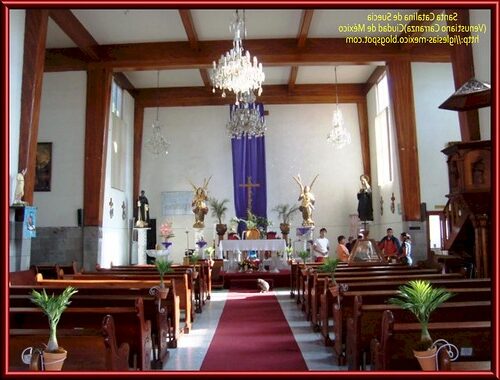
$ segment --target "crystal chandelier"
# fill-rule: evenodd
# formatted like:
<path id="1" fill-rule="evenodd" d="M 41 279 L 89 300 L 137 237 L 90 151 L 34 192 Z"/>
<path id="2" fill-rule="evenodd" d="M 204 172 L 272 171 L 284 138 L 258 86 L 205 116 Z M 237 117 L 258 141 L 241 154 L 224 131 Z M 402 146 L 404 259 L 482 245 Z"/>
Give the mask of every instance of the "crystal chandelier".
<path id="1" fill-rule="evenodd" d="M 217 65 L 213 60 L 213 67 L 210 76 L 213 86 L 213 93 L 217 87 L 222 90 L 222 97 L 226 97 L 226 90 L 234 92 L 236 96 L 236 105 L 242 100 L 242 95 L 250 91 L 257 90 L 260 97 L 262 90 L 262 84 L 265 78 L 265 74 L 262 70 L 262 64 L 258 62 L 256 55 L 251 59 L 250 51 L 244 51 L 241 36 L 246 36 L 245 19 L 245 11 L 243 11 L 243 20 L 236 9 L 235 19 L 230 26 L 230 31 L 234 33 L 233 48 L 224 55 L 221 55 Z"/>
<path id="2" fill-rule="evenodd" d="M 340 149 L 347 145 L 351 143 L 351 138 L 350 134 L 344 126 L 344 122 L 343 118 L 342 113 L 339 107 L 338 94 L 337 67 L 334 68 L 335 76 L 336 100 L 336 107 L 333 113 L 332 122 L 332 128 L 330 132 L 327 137 L 327 141 L 332 144 L 335 149 Z"/>
<path id="3" fill-rule="evenodd" d="M 169 142 L 164 138 L 161 132 L 162 125 L 159 120 L 159 107 L 158 94 L 157 97 L 157 102 L 156 117 L 152 125 L 153 130 L 151 137 L 147 140 L 145 144 L 149 151 L 153 154 L 157 156 L 163 154 L 167 155 L 168 153 Z M 159 87 L 159 70 L 157 73 L 157 90 Z"/>
<path id="4" fill-rule="evenodd" d="M 242 94 L 241 99 L 241 104 L 231 106 L 230 120 L 227 123 L 226 127 L 231 138 L 235 138 L 239 139 L 243 137 L 253 138 L 254 137 L 260 137 L 264 135 L 266 129 L 265 120 L 258 107 L 255 103 L 256 98 L 253 92 L 247 92 Z"/>

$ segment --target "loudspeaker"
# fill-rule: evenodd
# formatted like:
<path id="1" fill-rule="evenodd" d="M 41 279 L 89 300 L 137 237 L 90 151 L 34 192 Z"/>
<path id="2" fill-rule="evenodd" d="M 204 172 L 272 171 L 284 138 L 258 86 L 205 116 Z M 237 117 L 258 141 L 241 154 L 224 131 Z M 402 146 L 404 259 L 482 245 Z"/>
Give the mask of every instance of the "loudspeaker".
<path id="1" fill-rule="evenodd" d="M 156 247 L 156 219 L 149 219 L 148 226 L 147 234 L 147 249 L 155 249 Z"/>
<path id="2" fill-rule="evenodd" d="M 79 227 L 82 227 L 83 225 L 83 209 L 79 208 L 81 209 L 77 209 L 77 223 Z"/>

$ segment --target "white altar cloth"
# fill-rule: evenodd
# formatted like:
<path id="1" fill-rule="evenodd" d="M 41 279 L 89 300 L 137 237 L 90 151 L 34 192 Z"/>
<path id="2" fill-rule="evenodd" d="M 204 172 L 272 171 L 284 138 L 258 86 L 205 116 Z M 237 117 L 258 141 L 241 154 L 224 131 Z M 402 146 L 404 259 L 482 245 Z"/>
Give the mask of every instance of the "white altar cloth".
<path id="1" fill-rule="evenodd" d="M 219 258 L 223 258 L 223 253 L 227 251 L 227 258 L 229 259 L 224 261 L 224 271 L 238 271 L 238 264 L 241 260 L 241 251 L 247 251 L 251 250 L 258 251 L 273 251 L 273 256 L 277 256 L 277 251 L 282 251 L 286 248 L 286 243 L 284 239 L 259 239 L 254 240 L 248 239 L 250 240 L 221 240 L 219 244 Z M 263 252 L 260 256 L 261 261 L 263 262 Z M 278 267 L 276 261 L 274 262 L 274 268 Z"/>

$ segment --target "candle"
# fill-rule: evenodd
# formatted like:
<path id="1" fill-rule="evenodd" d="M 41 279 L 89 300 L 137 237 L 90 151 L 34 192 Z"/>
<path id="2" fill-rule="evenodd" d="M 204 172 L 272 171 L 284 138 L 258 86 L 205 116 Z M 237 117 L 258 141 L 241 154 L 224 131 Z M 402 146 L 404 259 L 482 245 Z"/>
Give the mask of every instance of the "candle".
<path id="1" fill-rule="evenodd" d="M 216 238 L 216 224 L 214 224 L 213 233 L 213 240 L 217 239 Z"/>

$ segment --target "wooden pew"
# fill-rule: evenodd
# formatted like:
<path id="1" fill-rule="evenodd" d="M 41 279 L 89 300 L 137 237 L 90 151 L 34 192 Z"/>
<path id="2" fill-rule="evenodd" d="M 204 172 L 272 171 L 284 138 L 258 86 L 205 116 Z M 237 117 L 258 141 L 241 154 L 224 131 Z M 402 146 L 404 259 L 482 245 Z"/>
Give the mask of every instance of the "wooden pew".
<path id="1" fill-rule="evenodd" d="M 459 357 L 457 361 L 451 361 L 447 349 L 441 349 L 438 353 L 438 370 L 443 371 L 458 371 L 462 372 L 479 371 L 487 371 L 491 372 L 492 369 L 491 364 L 491 360 L 483 361 L 466 361 Z"/>
<path id="2" fill-rule="evenodd" d="M 347 297 L 340 303 L 342 304 L 334 303 L 333 308 L 333 325 L 330 329 L 335 337 L 333 346 L 334 350 L 334 356 L 338 363 L 344 363 L 345 357 L 345 351 L 347 328 L 347 319 L 353 316 L 353 298 L 348 299 Z M 397 295 L 397 291 L 395 288 L 392 292 L 387 290 L 379 291 L 365 291 L 357 294 L 351 293 L 351 296 L 361 296 L 365 299 L 369 299 L 373 303 L 383 303 L 388 298 Z M 476 296 L 477 300 L 491 300 L 491 290 L 488 288 L 484 289 L 476 289 L 472 291 Z M 471 293 L 471 289 L 456 288 L 454 292 L 466 294 L 462 298 L 460 294 L 457 295 L 458 299 L 467 299 L 467 293 Z"/>
<path id="3" fill-rule="evenodd" d="M 312 274 L 312 285 L 309 294 L 310 299 L 306 301 L 306 307 L 307 317 L 310 318 L 312 326 L 315 331 L 320 331 L 322 327 L 322 319 L 320 319 L 320 313 L 324 316 L 325 312 L 329 309 L 329 305 L 326 303 L 320 304 L 321 296 L 325 302 L 328 300 L 324 297 L 322 297 L 326 292 L 325 284 L 330 283 L 324 278 L 329 278 L 332 274 L 313 271 Z M 339 277 L 339 281 L 344 281 L 342 280 L 360 276 L 370 276 L 377 277 L 387 275 L 397 277 L 410 274 L 414 275 L 421 274 L 440 274 L 436 269 L 418 269 L 414 270 L 400 269 L 395 270 L 376 270 L 356 272 L 335 272 L 335 278 Z M 321 307 L 326 310 L 321 311 Z"/>
<path id="4" fill-rule="evenodd" d="M 84 294 L 93 295 L 106 295 L 110 298 L 122 298 L 128 296 L 143 297 L 146 306 L 146 310 L 154 328 L 155 337 L 160 340 L 160 347 L 159 351 L 160 357 L 165 356 L 166 350 L 162 337 L 166 339 L 168 347 L 175 348 L 180 337 L 184 330 L 180 323 L 180 298 L 176 293 L 177 288 L 175 280 L 166 280 L 164 285 L 170 289 L 166 300 L 159 301 L 151 297 L 150 290 L 153 287 L 158 285 L 158 281 L 108 280 L 45 280 L 39 276 L 38 286 L 41 288 L 64 288 L 70 285 L 78 289 L 80 295 Z M 23 286 L 11 286 L 10 289 L 11 294 L 23 292 Z M 32 286 L 24 286 L 24 291 L 31 290 Z"/>
<path id="5" fill-rule="evenodd" d="M 194 316 L 194 311 L 192 305 L 192 281 L 191 273 L 185 272 L 180 273 L 170 273 L 164 275 L 164 280 L 174 280 L 175 290 L 176 294 L 179 298 L 179 306 L 181 311 L 185 311 L 183 320 L 184 324 L 183 333 L 189 333 L 192 327 L 192 323 Z M 143 275 L 125 274 L 112 274 L 92 272 L 65 276 L 64 281 L 93 281 L 110 282 L 119 284 L 124 281 L 136 281 L 150 287 L 159 285 L 159 274 L 147 274 Z M 39 282 L 42 286 L 47 280 L 42 280 L 45 282 Z"/>
<path id="6" fill-rule="evenodd" d="M 151 339 L 151 324 L 149 320 L 144 319 L 143 299 L 139 297 L 135 300 L 135 304 L 125 307 L 75 307 L 70 305 L 64 312 L 59 321 L 58 330 L 71 329 L 75 330 L 84 329 L 100 329 L 101 327 L 103 318 L 108 314 L 113 316 L 116 335 L 130 346 L 129 367 L 135 368 L 135 360 L 137 360 L 137 367 L 141 370 L 149 370 L 151 366 L 152 340 Z M 47 320 L 42 310 L 38 307 L 9 307 L 9 327 L 12 329 L 47 329 Z"/>
<path id="7" fill-rule="evenodd" d="M 179 303 L 175 293 L 175 287 L 170 281 L 164 284 L 169 290 L 166 300 L 161 299 L 158 294 L 154 295 L 150 294 L 150 288 L 106 288 L 107 285 L 97 285 L 93 287 L 80 287 L 78 292 L 71 298 L 71 305 L 77 307 L 101 307 L 105 306 L 116 307 L 127 306 L 134 302 L 136 298 L 142 297 L 144 306 L 144 318 L 151 321 L 151 326 L 154 354 L 154 361 L 152 367 L 161 369 L 168 357 L 168 347 L 176 348 L 179 337 Z M 38 287 L 11 286 L 9 290 L 9 305 L 16 307 L 28 307 L 33 306 L 29 296 L 33 288 L 39 291 L 45 289 L 49 294 L 61 292 L 66 286 Z"/>
<path id="8" fill-rule="evenodd" d="M 17 285 L 36 285 L 37 281 L 36 280 L 36 272 L 35 270 L 32 266 L 30 269 L 22 271 L 13 272 L 9 272 L 9 286 L 10 284 Z"/>
<path id="9" fill-rule="evenodd" d="M 78 329 L 71 329 L 57 328 L 58 344 L 69 352 L 62 371 L 129 371 L 129 343 L 123 343 L 118 347 L 118 340 L 122 340 L 120 336 L 117 341 L 115 330 L 114 320 L 111 315 L 106 315 L 103 319 L 101 329 L 86 328 Z M 38 360 L 33 358 L 32 363 L 37 365 L 29 366 L 22 362 L 21 354 L 26 348 L 34 345 L 48 340 L 49 329 L 17 328 L 10 328 L 9 333 L 9 371 L 28 370 L 41 370 Z M 32 350 L 32 355 L 36 354 Z"/>
<path id="10" fill-rule="evenodd" d="M 365 369 L 362 359 L 363 354 L 369 353 L 371 339 L 377 336 L 381 325 L 382 315 L 385 310 L 391 310 L 397 320 L 403 322 L 418 322 L 413 314 L 409 313 L 397 306 L 385 303 L 372 303 L 368 300 L 364 301 L 362 296 L 356 296 L 354 300 L 354 305 L 353 316 L 347 319 L 346 350 L 346 357 L 348 366 L 348 370 L 359 370 L 361 366 Z M 464 289 L 458 289 L 455 296 L 450 301 L 443 304 L 432 313 L 430 322 L 445 322 L 450 320 L 450 314 L 453 313 L 453 320 L 465 321 L 482 320 L 487 320 L 491 315 L 491 301 L 478 301 L 481 295 L 476 292 L 459 292 Z M 455 292 L 453 288 L 449 290 Z"/>
<path id="11" fill-rule="evenodd" d="M 340 326 L 332 327 L 329 324 L 330 317 L 337 321 L 345 321 L 347 317 L 338 313 L 340 306 L 334 309 L 334 302 L 338 302 L 337 297 L 338 290 L 330 287 L 321 296 L 320 300 L 321 304 L 320 310 L 321 326 L 321 333 L 324 339 L 325 345 L 330 345 L 334 343 L 330 336 L 330 330 L 337 334 L 341 331 L 343 326 L 338 322 Z M 405 279 L 395 279 L 387 281 L 379 281 L 375 280 L 366 283 L 358 282 L 345 283 L 349 289 L 345 292 L 341 292 L 341 298 L 345 298 L 344 303 L 348 305 L 353 304 L 353 301 L 349 301 L 348 298 L 361 294 L 360 292 L 366 292 L 387 290 L 392 291 L 396 290 L 398 287 L 407 283 Z M 445 278 L 428 279 L 433 284 L 439 286 L 457 288 L 461 287 L 476 288 L 481 288 L 485 291 L 490 291 L 491 287 L 491 279 L 469 279 L 465 280 L 462 278 L 453 279 Z M 337 354 L 339 349 L 337 345 Z"/>
<path id="12" fill-rule="evenodd" d="M 419 323 L 396 323 L 392 311 L 388 310 L 383 312 L 381 328 L 379 337 L 371 340 L 371 356 L 372 370 L 420 370 L 417 360 L 413 355 L 412 348 L 420 338 L 421 328 Z M 492 351 L 492 338 L 491 319 L 481 321 L 453 321 L 429 323 L 428 328 L 431 336 L 435 339 L 444 339 L 453 344 L 460 350 L 465 347 L 472 348 L 472 355 L 467 358 L 473 361 L 491 361 Z"/>

